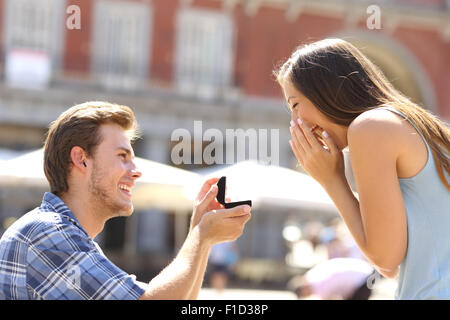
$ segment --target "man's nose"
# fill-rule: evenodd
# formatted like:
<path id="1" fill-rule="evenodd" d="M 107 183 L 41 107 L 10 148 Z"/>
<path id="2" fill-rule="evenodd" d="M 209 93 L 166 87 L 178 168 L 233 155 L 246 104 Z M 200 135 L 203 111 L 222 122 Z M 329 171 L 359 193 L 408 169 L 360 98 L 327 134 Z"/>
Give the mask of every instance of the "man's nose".
<path id="1" fill-rule="evenodd" d="M 137 168 L 134 162 L 132 162 L 132 167 L 130 171 L 130 174 L 133 179 L 137 179 L 141 177 L 142 176 L 142 172 Z"/>

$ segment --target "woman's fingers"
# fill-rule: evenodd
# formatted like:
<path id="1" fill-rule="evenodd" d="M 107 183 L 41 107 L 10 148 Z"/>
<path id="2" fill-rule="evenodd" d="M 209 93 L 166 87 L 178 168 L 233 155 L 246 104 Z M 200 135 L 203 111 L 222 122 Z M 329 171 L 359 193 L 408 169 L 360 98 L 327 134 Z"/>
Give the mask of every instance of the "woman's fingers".
<path id="1" fill-rule="evenodd" d="M 309 150 L 310 147 L 308 142 L 305 138 L 299 126 L 293 121 L 291 121 L 291 125 L 290 129 L 291 135 L 293 138 L 294 142 L 295 142 L 302 148 L 298 149 L 301 151 L 305 151 Z"/>
<path id="2" fill-rule="evenodd" d="M 292 138 L 292 140 L 290 140 L 290 144 L 295 156 L 301 165 L 303 166 L 305 153 L 308 149 L 309 147 L 299 128 L 295 125 L 294 121 L 291 121 L 291 125 L 290 129 Z"/>
<path id="3" fill-rule="evenodd" d="M 298 123 L 304 135 L 310 146 L 314 149 L 323 149 L 323 147 L 322 146 L 314 135 L 310 128 L 309 128 L 299 119 L 298 118 Z"/>
<path id="4" fill-rule="evenodd" d="M 299 163 L 303 166 L 303 159 L 302 154 L 297 147 L 294 141 L 292 140 L 289 141 L 292 150 Z"/>
<path id="5" fill-rule="evenodd" d="M 323 135 L 325 143 L 330 151 L 333 155 L 338 153 L 340 152 L 337 146 L 331 138 L 330 138 L 328 133 L 324 131 Z"/>

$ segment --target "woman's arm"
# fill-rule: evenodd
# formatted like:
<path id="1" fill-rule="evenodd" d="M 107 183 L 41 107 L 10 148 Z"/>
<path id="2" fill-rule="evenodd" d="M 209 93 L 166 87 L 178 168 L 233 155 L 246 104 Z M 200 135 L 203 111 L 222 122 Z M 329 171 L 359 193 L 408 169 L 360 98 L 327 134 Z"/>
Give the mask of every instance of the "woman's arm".
<path id="1" fill-rule="evenodd" d="M 358 191 L 359 201 L 354 196 L 345 178 L 337 179 L 325 186 L 327 192 L 333 200 L 359 247 L 370 261 L 385 275 L 391 277 L 396 275 L 396 270 L 404 258 L 407 246 L 407 231 L 406 212 L 396 170 L 396 161 L 401 149 L 397 138 L 399 134 L 396 124 L 385 121 L 378 121 L 358 119 L 348 129 L 348 141 L 352 166 Z"/>
<path id="2" fill-rule="evenodd" d="M 297 159 L 306 172 L 322 185 L 332 199 L 359 247 L 366 257 L 386 276 L 395 276 L 397 268 L 405 256 L 407 245 L 407 233 L 406 212 L 396 170 L 396 160 L 403 150 L 403 145 L 400 138 L 404 134 L 399 124 L 382 117 L 371 115 L 367 118 L 363 114 L 354 120 L 348 128 L 347 137 L 351 161 L 359 196 L 359 202 L 352 192 L 345 177 L 344 163 L 342 153 L 331 138 L 325 135 L 325 142 L 329 150 L 325 150 L 307 126 L 299 121 L 299 125 L 291 123 L 291 147 Z"/>
<path id="3" fill-rule="evenodd" d="M 369 252 L 366 239 L 366 232 L 364 226 L 359 203 L 357 199 L 354 195 L 345 177 L 341 179 L 337 179 L 334 183 L 328 185 L 325 189 L 335 204 L 346 225 L 350 231 L 358 246 L 370 262 L 375 265 L 378 271 L 383 275 L 389 278 L 394 278 L 397 274 L 397 268 L 384 266 L 379 265 L 381 259 L 374 258 L 374 252 Z"/>

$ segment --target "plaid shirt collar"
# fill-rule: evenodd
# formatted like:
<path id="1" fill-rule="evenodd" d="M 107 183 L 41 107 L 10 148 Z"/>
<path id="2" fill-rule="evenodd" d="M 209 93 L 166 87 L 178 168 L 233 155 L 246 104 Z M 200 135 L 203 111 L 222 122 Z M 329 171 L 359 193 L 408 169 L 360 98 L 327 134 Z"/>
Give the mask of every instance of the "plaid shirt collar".
<path id="1" fill-rule="evenodd" d="M 112 263 L 102 252 L 99 246 L 87 234 L 71 211 L 60 198 L 51 193 L 45 193 L 43 199 L 42 204 L 38 210 L 34 210 L 26 217 L 22 217 L 26 223 L 19 223 L 10 227 L 5 235 L 0 239 L 0 300 L 9 299 L 39 299 L 66 300 L 91 299 L 138 299 L 146 290 L 147 286 L 136 281 L 136 276 L 128 274 Z M 45 213 L 43 220 L 38 216 Z"/>
<path id="2" fill-rule="evenodd" d="M 89 237 L 88 233 L 84 229 L 79 222 L 71 210 L 67 206 L 59 197 L 54 194 L 50 192 L 45 192 L 42 203 L 40 208 L 42 209 L 46 208 L 48 211 L 49 207 L 53 213 L 54 212 L 68 219 L 71 223 L 75 225 L 79 228 Z"/>

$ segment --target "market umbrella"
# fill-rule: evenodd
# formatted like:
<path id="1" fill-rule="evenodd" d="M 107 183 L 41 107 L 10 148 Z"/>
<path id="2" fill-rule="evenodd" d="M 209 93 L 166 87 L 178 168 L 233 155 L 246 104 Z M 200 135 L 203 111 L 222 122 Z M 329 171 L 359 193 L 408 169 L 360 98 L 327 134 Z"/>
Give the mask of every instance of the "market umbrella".
<path id="1" fill-rule="evenodd" d="M 273 165 L 263 165 L 253 161 L 243 161 L 236 164 L 224 168 L 214 169 L 205 169 L 196 171 L 206 178 L 213 176 L 227 176 L 227 194 L 233 201 L 252 200 L 253 207 L 258 208 L 266 206 L 273 206 L 288 209 L 309 209 L 321 211 L 328 214 L 337 216 L 338 212 L 333 202 L 321 185 L 308 175 L 294 170 Z"/>
<path id="2" fill-rule="evenodd" d="M 166 210 L 173 210 L 179 212 L 192 208 L 192 195 L 194 192 L 193 187 L 197 187 L 201 178 L 199 174 L 170 166 L 138 157 L 135 160 L 136 165 L 143 174 L 141 178 L 137 180 L 136 184 L 133 190 L 133 203 L 136 209 L 156 208 Z M 42 148 L 7 161 L 3 161 L 0 166 L 0 185 L 8 187 L 35 188 L 41 188 L 43 191 L 48 190 L 48 183 L 45 176 L 43 168 L 43 150 Z"/>

